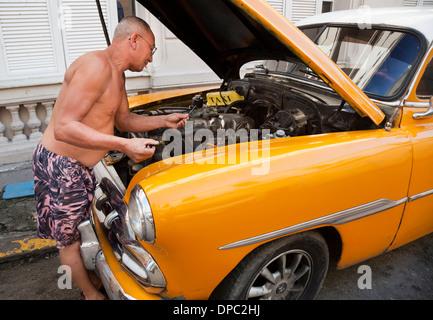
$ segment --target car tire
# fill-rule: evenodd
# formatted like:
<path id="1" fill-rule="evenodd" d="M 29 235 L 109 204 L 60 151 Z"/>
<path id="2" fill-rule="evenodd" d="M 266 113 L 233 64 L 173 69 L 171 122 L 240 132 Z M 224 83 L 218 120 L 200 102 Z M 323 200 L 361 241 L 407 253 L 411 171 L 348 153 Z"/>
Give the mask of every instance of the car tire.
<path id="1" fill-rule="evenodd" d="M 225 278 L 212 295 L 210 299 L 229 300 L 254 300 L 258 299 L 273 300 L 314 299 L 321 287 L 326 276 L 329 262 L 329 254 L 326 242 L 321 234 L 314 231 L 296 234 L 267 243 L 257 248 L 245 257 L 229 275 Z"/>

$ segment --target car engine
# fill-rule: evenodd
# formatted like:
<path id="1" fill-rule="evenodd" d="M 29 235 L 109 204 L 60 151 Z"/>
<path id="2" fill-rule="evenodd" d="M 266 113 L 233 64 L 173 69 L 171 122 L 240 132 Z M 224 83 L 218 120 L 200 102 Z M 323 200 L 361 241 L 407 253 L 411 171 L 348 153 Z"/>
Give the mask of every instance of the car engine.
<path id="1" fill-rule="evenodd" d="M 190 118 L 185 127 L 179 130 L 161 129 L 140 133 L 118 133 L 126 137 L 133 137 L 150 138 L 161 142 L 156 149 L 153 157 L 138 164 L 134 163 L 118 152 L 113 151 L 107 155 L 106 162 L 114 163 L 119 175 L 123 172 L 123 179 L 127 184 L 134 174 L 149 164 L 171 157 L 195 151 L 223 146 L 234 143 L 265 139 L 275 139 L 317 134 L 340 131 L 361 130 L 377 128 L 371 120 L 361 117 L 336 94 L 327 90 L 319 89 L 306 85 L 299 85 L 295 86 L 293 81 L 282 80 L 251 74 L 243 79 L 234 81 L 225 86 L 220 91 L 208 92 L 206 96 L 198 95 L 193 96 L 189 101 L 179 101 L 170 105 L 155 106 L 135 109 L 135 113 L 151 116 L 164 115 L 172 113 L 188 113 Z"/>

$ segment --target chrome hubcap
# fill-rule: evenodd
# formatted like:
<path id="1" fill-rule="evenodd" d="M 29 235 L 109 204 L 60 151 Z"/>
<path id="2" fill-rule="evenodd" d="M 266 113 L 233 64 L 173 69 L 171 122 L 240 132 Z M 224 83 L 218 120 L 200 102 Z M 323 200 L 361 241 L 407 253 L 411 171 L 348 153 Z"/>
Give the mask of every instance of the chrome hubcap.
<path id="1" fill-rule="evenodd" d="M 276 300 L 298 299 L 305 290 L 309 282 L 312 270 L 312 261 L 309 255 L 305 251 L 299 250 L 292 250 L 281 254 L 264 266 L 255 278 L 247 292 L 247 299 Z"/>

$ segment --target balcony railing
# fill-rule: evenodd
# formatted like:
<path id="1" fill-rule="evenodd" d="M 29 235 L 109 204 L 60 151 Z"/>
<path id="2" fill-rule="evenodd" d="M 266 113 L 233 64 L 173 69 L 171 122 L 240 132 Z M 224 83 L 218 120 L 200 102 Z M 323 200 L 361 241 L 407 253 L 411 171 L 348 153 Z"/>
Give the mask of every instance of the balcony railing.
<path id="1" fill-rule="evenodd" d="M 41 139 L 43 133 L 49 122 L 54 104 L 54 100 L 20 104 L 0 105 L 0 165 L 28 161 L 31 159 L 33 151 L 36 146 Z"/>

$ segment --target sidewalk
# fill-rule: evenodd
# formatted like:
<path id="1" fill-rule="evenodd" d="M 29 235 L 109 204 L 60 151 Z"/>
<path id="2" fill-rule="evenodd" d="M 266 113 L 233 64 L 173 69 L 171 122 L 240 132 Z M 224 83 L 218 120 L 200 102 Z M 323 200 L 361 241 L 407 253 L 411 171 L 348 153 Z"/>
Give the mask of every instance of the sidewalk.
<path id="1" fill-rule="evenodd" d="M 49 240 L 39 239 L 36 234 L 35 205 L 34 196 L 28 196 L 9 199 L 3 199 L 3 195 L 6 185 L 18 182 L 28 181 L 33 178 L 30 165 L 29 163 L 20 163 L 22 164 L 0 166 L 0 263 L 6 262 L 34 255 L 57 250 L 55 247 L 55 241 Z"/>

